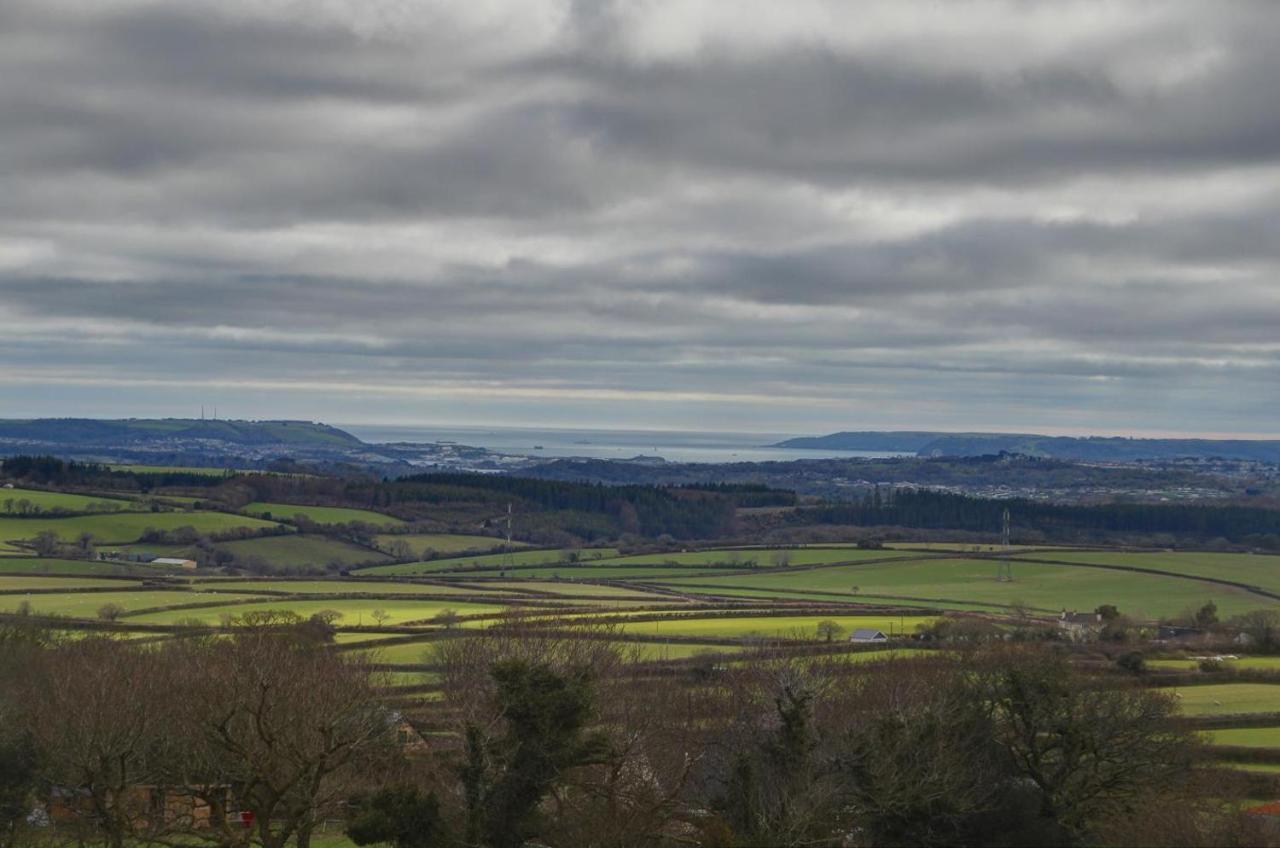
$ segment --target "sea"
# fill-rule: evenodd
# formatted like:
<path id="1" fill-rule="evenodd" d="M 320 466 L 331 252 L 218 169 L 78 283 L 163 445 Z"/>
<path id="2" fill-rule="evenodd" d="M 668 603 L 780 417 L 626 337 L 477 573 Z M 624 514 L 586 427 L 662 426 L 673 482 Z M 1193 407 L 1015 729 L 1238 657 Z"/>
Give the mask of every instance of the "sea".
<path id="1" fill-rule="evenodd" d="M 674 463 L 722 463 L 778 461 L 843 457 L 880 458 L 901 455 L 896 453 L 863 451 L 776 448 L 769 445 L 790 438 L 796 434 L 743 433 L 702 431 L 563 429 L 466 426 L 386 426 L 337 424 L 341 428 L 369 443 L 405 442 L 424 443 L 451 443 L 484 448 L 498 453 L 538 457 L 578 457 L 603 459 L 660 458 Z"/>

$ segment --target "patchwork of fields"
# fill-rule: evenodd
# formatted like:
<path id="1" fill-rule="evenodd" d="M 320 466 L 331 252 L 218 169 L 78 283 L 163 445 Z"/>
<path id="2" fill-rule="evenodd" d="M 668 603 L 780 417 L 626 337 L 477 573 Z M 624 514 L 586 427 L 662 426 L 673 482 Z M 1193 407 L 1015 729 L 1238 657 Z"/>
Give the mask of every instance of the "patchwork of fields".
<path id="1" fill-rule="evenodd" d="M 839 643 L 856 627 L 908 636 L 946 611 L 1006 615 L 1016 606 L 1048 620 L 1061 609 L 1089 610 L 1110 603 L 1135 620 L 1154 621 L 1214 602 L 1222 619 L 1251 610 L 1279 610 L 1280 556 L 1035 548 L 1012 550 L 1013 582 L 996 580 L 996 562 L 986 547 L 933 544 L 866 550 L 849 545 L 699 550 L 624 556 L 616 549 L 491 551 L 502 541 L 488 536 L 420 532 L 342 539 L 313 532 L 215 541 L 238 562 L 262 562 L 291 574 L 305 568 L 324 577 L 230 577 L 134 564 L 33 557 L 19 542 L 47 529 L 70 543 L 86 532 L 109 551 L 195 557 L 194 546 L 137 544 L 143 532 L 191 527 L 204 535 L 281 526 L 254 513 L 288 523 L 296 513 L 323 524 L 362 522 L 392 527 L 400 520 L 366 510 L 257 502 L 239 514 L 205 511 L 137 512 L 122 498 L 116 507 L 64 519 L 0 514 L 0 569 L 0 612 L 20 609 L 95 622 L 107 605 L 116 626 L 152 639 L 177 623 L 214 626 L 250 612 L 283 609 L 304 617 L 324 612 L 335 622 L 337 644 L 375 653 L 379 662 L 407 667 L 393 675 L 398 684 L 413 685 L 432 679 L 408 668 L 428 662 L 436 638 L 463 638 L 519 609 L 533 625 L 563 628 L 570 622 L 610 622 L 613 639 L 623 640 L 646 659 L 684 664 L 703 654 L 731 655 L 759 643 L 820 649 L 819 623 L 835 622 Z M 1280 687 L 1263 678 L 1171 687 L 1187 719 L 1227 722 L 1280 711 Z M 1210 745 L 1280 749 L 1280 727 L 1217 727 L 1202 731 Z M 378 549 L 400 540 L 414 552 L 456 553 L 490 549 L 488 553 L 394 564 Z M 1247 656 L 1228 662 L 1228 668 L 1257 675 L 1280 671 L 1280 657 Z M 852 662 L 887 660 L 923 653 L 923 648 L 895 647 L 839 655 Z M 1167 656 L 1148 659 L 1152 672 L 1196 673 L 1196 658 Z M 93 511 L 88 502 L 51 498 L 41 507 Z"/>

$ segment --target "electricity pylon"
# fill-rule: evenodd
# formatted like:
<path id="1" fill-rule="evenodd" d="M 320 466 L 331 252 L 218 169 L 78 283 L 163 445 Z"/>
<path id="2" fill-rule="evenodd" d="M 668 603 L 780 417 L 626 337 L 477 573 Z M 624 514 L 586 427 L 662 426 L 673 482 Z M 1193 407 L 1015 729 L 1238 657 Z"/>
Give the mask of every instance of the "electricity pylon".
<path id="1" fill-rule="evenodd" d="M 1002 523 L 1001 551 L 997 560 L 997 580 L 1001 582 L 1013 582 L 1012 566 L 1009 561 L 1010 547 L 1010 529 L 1011 517 L 1007 507 L 1003 512 Z"/>

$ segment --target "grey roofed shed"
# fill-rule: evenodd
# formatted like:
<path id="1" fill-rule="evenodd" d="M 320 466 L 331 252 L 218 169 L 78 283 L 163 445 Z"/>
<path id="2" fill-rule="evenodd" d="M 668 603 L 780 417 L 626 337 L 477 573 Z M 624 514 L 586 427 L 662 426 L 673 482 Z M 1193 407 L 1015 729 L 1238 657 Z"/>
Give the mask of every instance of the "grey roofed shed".
<path id="1" fill-rule="evenodd" d="M 861 628 L 853 631 L 850 637 L 850 642 L 881 642 L 888 641 L 888 637 L 881 630 Z"/>

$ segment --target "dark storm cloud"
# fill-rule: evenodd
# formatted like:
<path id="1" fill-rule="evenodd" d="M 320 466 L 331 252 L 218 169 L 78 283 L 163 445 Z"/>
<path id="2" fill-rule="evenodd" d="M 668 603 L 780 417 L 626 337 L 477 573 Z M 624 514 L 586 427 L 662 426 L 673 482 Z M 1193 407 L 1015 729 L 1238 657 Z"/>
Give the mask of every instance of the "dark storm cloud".
<path id="1" fill-rule="evenodd" d="M 960 3 L 945 9 L 908 3 L 497 3 L 93 2 L 16 0 L 0 9 L 0 357 L 11 381 L 172 381 L 214 385 L 248 369 L 304 394 L 326 382 L 401 395 L 422 389 L 418 414 L 451 417 L 429 406 L 430 391 L 510 392 L 546 420 L 536 392 L 670 392 L 681 401 L 646 423 L 692 426 L 724 399 L 791 397 L 784 419 L 796 430 L 865 423 L 982 426 L 1070 419 L 1128 427 L 1267 430 L 1280 408 L 1280 223 L 1280 115 L 1272 93 L 1280 68 L 1280 17 L 1269 4 Z M 1164 399 L 1212 399 L 1213 408 L 1170 423 Z M 619 402 L 591 413 L 618 425 L 652 410 Z"/>

